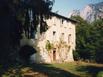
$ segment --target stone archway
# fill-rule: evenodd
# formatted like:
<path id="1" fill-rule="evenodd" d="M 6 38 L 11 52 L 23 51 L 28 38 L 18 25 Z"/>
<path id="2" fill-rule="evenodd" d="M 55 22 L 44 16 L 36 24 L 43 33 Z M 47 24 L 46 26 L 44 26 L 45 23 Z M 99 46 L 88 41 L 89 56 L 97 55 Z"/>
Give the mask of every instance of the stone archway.
<path id="1" fill-rule="evenodd" d="M 21 47 L 19 51 L 20 60 L 21 59 L 25 61 L 29 61 L 30 60 L 30 56 L 36 53 L 37 52 L 36 49 L 31 46 L 27 45 L 25 45 Z"/>

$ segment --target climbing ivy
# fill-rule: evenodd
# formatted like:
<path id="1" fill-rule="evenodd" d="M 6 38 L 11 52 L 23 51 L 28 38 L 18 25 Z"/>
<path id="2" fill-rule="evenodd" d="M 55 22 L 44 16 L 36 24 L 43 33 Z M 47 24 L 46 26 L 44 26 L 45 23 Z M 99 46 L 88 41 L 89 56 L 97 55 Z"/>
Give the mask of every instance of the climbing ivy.
<path id="1" fill-rule="evenodd" d="M 49 50 L 53 49 L 53 44 L 49 42 L 51 41 L 47 40 L 46 43 L 46 47 L 47 51 L 51 51 Z"/>

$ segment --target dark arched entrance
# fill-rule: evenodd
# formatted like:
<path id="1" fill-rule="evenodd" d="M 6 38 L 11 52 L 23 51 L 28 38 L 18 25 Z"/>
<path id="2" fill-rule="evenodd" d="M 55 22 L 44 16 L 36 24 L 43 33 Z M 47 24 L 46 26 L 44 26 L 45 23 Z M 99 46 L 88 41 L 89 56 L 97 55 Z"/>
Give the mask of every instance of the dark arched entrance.
<path id="1" fill-rule="evenodd" d="M 37 52 L 36 49 L 31 46 L 27 45 L 26 45 L 22 47 L 21 46 L 19 53 L 20 58 L 23 60 L 28 61 L 29 60 L 31 55 L 36 53 Z"/>

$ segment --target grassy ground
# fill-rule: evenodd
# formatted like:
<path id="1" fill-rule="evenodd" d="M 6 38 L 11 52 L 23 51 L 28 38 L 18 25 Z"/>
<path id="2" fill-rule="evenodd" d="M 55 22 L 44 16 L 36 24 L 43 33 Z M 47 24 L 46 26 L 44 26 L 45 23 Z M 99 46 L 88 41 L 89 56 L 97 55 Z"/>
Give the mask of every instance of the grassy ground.
<path id="1" fill-rule="evenodd" d="M 97 64 L 91 63 L 77 62 L 72 62 L 74 63 L 69 63 L 57 64 L 53 64 L 54 66 L 55 67 L 63 69 L 77 76 L 82 77 L 97 77 L 97 74 L 102 71 L 103 72 L 103 64 Z M 103 75 L 102 73 L 102 77 L 103 77 Z"/>
<path id="2" fill-rule="evenodd" d="M 98 74 L 98 73 L 102 71 L 102 76 L 98 76 L 99 77 L 103 77 L 103 64 L 95 64 L 91 63 L 77 62 L 71 62 L 73 63 L 68 63 L 56 64 L 58 63 L 50 64 L 36 64 L 28 65 L 24 65 L 12 67 L 10 67 L 4 70 L 3 67 L 0 71 L 2 71 L 1 74 L 1 76 L 0 77 L 97 77 Z"/>

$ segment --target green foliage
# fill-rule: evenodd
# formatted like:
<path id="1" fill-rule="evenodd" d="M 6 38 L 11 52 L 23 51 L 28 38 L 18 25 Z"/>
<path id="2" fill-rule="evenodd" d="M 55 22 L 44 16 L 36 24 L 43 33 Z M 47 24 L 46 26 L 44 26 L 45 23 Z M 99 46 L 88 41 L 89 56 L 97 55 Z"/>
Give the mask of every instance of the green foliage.
<path id="1" fill-rule="evenodd" d="M 81 17 L 77 16 L 73 16 L 70 18 L 77 20 L 78 22 L 77 26 L 76 27 L 76 45 L 77 43 L 76 47 L 77 45 L 75 55 L 76 57 L 80 57 L 82 59 L 86 60 L 86 59 L 95 61 L 100 62 L 102 62 L 103 64 L 103 59 L 102 55 L 103 57 L 103 51 L 102 53 L 103 48 L 102 44 L 103 46 L 103 21 L 102 19 L 94 21 L 93 23 L 89 23 L 82 19 Z M 80 55 L 77 55 L 78 54 Z"/>
<path id="2" fill-rule="evenodd" d="M 53 44 L 51 44 L 49 40 L 47 40 L 46 45 L 47 52 L 48 50 L 49 52 L 52 48 L 53 50 Z"/>
<path id="3" fill-rule="evenodd" d="M 78 57 L 85 59 L 90 59 L 93 57 L 91 56 L 95 54 L 93 53 L 92 52 L 94 47 L 90 45 L 92 44 L 90 39 L 91 33 L 91 29 L 92 29 L 91 25 L 84 20 L 78 16 L 76 17 L 74 17 L 77 21 L 78 19 L 78 23 L 76 27 L 76 32 L 77 38 L 76 42 L 77 46 L 76 49 L 78 53 L 80 56 Z"/>
<path id="4" fill-rule="evenodd" d="M 103 45 L 102 47 L 103 43 L 103 20 L 101 19 L 99 20 L 97 20 L 92 23 L 94 30 L 93 28 L 95 35 L 94 33 L 95 39 L 94 43 L 96 55 L 96 61 L 100 63 L 103 63 L 103 56 L 102 58 L 103 54 L 103 50 L 102 52 L 103 48 Z"/>
<path id="5" fill-rule="evenodd" d="M 100 71 L 97 75 L 96 77 L 103 77 L 103 71 Z"/>
<path id="6" fill-rule="evenodd" d="M 0 34 L 0 63 L 9 65 L 7 63 L 11 61 L 11 59 L 18 58 L 16 57 L 11 58 L 13 57 L 11 56 L 16 56 L 15 52 L 16 53 L 18 54 L 18 50 L 20 46 L 20 40 L 22 37 L 22 33 L 25 33 L 26 37 L 29 38 L 34 38 L 33 34 L 37 32 L 36 31 L 38 23 L 41 23 L 42 28 L 48 25 L 42 26 L 43 21 L 45 20 L 42 20 L 48 18 L 48 17 L 53 5 L 53 1 L 55 0 L 0 0 L 0 26 L 1 24 L 0 31 L 1 31 Z"/>
<path id="7" fill-rule="evenodd" d="M 73 51 L 73 56 L 75 61 L 79 60 L 80 56 L 78 52 L 77 51 Z"/>

